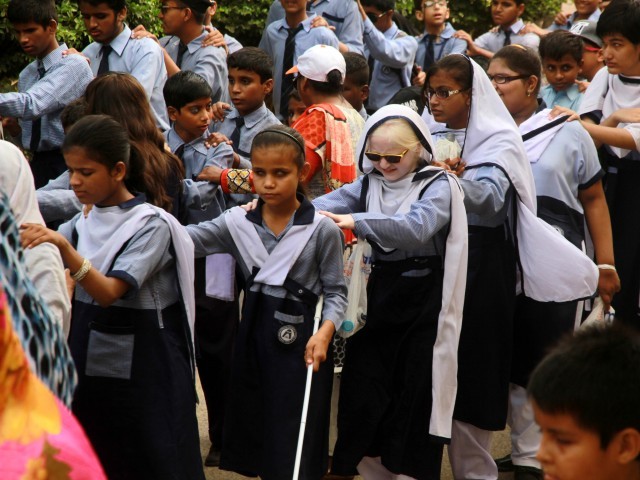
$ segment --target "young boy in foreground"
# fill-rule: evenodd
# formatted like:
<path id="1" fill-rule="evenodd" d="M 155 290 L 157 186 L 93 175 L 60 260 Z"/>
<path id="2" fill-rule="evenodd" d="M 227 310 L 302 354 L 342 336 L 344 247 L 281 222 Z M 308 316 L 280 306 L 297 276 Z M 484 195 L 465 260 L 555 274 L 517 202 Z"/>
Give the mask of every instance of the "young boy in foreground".
<path id="1" fill-rule="evenodd" d="M 537 422 L 542 432 L 542 442 L 537 456 L 547 479 L 560 480 L 630 480 L 640 479 L 640 387 L 640 336 L 635 332 L 616 325 L 612 327 L 588 328 L 565 340 L 546 357 L 532 374 L 528 389 Z"/>

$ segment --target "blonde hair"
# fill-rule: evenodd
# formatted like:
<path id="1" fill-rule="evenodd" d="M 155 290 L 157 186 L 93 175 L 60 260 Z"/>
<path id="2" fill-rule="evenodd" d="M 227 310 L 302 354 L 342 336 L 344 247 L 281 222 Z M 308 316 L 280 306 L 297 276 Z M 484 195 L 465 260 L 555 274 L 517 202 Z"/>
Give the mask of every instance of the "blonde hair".
<path id="1" fill-rule="evenodd" d="M 369 143 L 373 137 L 379 137 L 390 138 L 402 148 L 417 151 L 421 159 L 428 162 L 430 159 L 430 155 L 420 142 L 416 134 L 407 121 L 401 118 L 393 118 L 388 120 L 375 129 L 369 136 L 367 143 L 367 148 L 369 148 Z"/>

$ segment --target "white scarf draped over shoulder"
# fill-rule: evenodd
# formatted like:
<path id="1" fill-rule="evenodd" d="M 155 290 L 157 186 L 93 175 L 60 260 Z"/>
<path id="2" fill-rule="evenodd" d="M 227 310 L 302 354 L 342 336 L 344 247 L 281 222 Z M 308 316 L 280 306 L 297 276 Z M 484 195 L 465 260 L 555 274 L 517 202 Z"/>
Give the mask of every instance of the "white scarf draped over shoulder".
<path id="1" fill-rule="evenodd" d="M 565 302 L 592 296 L 596 291 L 598 279 L 598 269 L 592 261 L 551 226 L 537 217 L 535 186 L 532 172 L 525 150 L 519 129 L 482 68 L 472 60 L 465 57 L 469 62 L 473 77 L 470 113 L 462 159 L 467 163 L 467 168 L 489 164 L 498 166 L 506 173 L 517 194 L 516 230 L 518 254 L 521 270 L 521 287 L 524 294 L 535 300 L 545 302 Z M 437 122 L 426 108 L 422 117 L 431 129 L 446 129 L 445 125 Z"/>
<path id="2" fill-rule="evenodd" d="M 442 303 L 438 319 L 437 335 L 433 350 L 432 385 L 432 406 L 429 431 L 430 435 L 442 439 L 449 439 L 451 435 L 452 418 L 457 390 L 458 348 L 465 294 L 468 246 L 468 237 L 466 215 L 463 200 L 464 195 L 456 176 L 445 173 L 439 168 L 427 166 L 416 173 L 432 170 L 446 176 L 451 192 L 451 219 L 445 249 Z M 390 105 L 381 108 L 367 120 L 364 130 L 357 147 L 359 168 L 365 173 L 372 173 L 373 165 L 364 154 L 370 134 L 386 121 L 397 118 L 405 120 L 411 127 L 424 148 L 421 155 L 423 159 L 430 162 L 433 150 L 433 144 L 429 130 L 417 113 L 407 107 L 398 105 Z M 414 201 L 418 200 L 421 189 L 415 186 L 425 186 L 422 182 L 412 182 L 413 174 L 408 182 L 402 183 L 406 188 L 400 189 L 375 174 L 371 174 L 373 188 L 378 183 L 379 191 L 378 200 L 370 200 L 370 209 L 389 215 L 406 212 Z"/>
<path id="3" fill-rule="evenodd" d="M 129 209 L 125 215 L 111 214 L 107 211 L 100 212 L 95 208 L 90 211 L 86 218 L 81 213 L 76 224 L 76 229 L 78 233 L 78 242 L 77 249 L 79 253 L 90 260 L 94 268 L 98 269 L 101 273 L 106 274 L 121 248 L 149 221 L 150 217 L 158 216 L 168 225 L 176 258 L 176 267 L 179 286 L 193 344 L 195 314 L 194 279 L 194 244 L 183 226 L 171 215 L 162 209 L 147 203 L 141 203 Z"/>

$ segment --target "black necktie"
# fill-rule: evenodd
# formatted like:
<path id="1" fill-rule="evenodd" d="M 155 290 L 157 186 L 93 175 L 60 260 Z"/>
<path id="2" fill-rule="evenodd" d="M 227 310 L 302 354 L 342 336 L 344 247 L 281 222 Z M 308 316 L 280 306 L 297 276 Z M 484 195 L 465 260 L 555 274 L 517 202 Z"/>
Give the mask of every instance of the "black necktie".
<path id="1" fill-rule="evenodd" d="M 184 54 L 187 50 L 187 45 L 180 41 L 178 47 L 178 52 L 176 61 L 176 65 L 180 68 L 181 68 Z"/>
<path id="2" fill-rule="evenodd" d="M 101 47 L 101 52 L 102 56 L 98 70 L 97 75 L 101 75 L 110 71 L 109 64 L 109 55 L 113 50 L 110 45 L 105 45 Z"/>
<path id="3" fill-rule="evenodd" d="M 436 35 L 428 34 L 428 41 L 426 47 L 426 49 L 423 66 L 423 71 L 426 72 L 429 68 L 435 61 L 435 48 L 434 44 L 437 37 Z"/>
<path id="4" fill-rule="evenodd" d="M 511 38 L 512 30 L 510 29 L 505 29 L 507 30 L 503 30 L 503 32 L 505 35 L 505 39 L 503 44 L 503 48 L 505 46 L 511 45 Z"/>
<path id="5" fill-rule="evenodd" d="M 174 153 L 180 160 L 183 160 L 183 155 L 185 147 L 185 144 L 183 143 L 178 147 Z"/>
<path id="6" fill-rule="evenodd" d="M 375 58 L 371 55 L 373 54 L 369 53 L 368 63 L 369 69 L 369 84 L 370 86 L 371 82 L 375 65 Z"/>
<path id="7" fill-rule="evenodd" d="M 30 144 L 30 150 L 35 153 L 38 149 L 41 137 L 41 117 L 40 117 L 32 121 L 32 128 Z M 44 65 L 39 61 L 37 69 L 38 70 L 39 80 L 43 78 L 45 74 L 45 70 Z"/>
<path id="8" fill-rule="evenodd" d="M 286 75 L 286 72 L 293 67 L 293 62 L 295 51 L 295 37 L 303 28 L 302 23 L 295 28 L 289 28 L 287 38 L 285 42 L 285 47 L 283 61 L 280 107 L 280 115 L 286 118 L 287 117 L 289 96 L 293 88 L 293 75 Z"/>
<path id="9" fill-rule="evenodd" d="M 240 145 L 241 129 L 244 125 L 245 122 L 243 117 L 236 117 L 235 120 L 236 126 L 230 138 L 234 152 L 238 153 L 240 149 Z"/>

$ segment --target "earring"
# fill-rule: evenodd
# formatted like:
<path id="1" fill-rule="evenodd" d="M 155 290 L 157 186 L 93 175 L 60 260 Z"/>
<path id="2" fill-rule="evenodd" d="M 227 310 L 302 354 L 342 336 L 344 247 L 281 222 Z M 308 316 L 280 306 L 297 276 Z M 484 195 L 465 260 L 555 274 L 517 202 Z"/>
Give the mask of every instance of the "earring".
<path id="1" fill-rule="evenodd" d="M 527 91 L 527 97 L 530 97 L 532 93 L 531 91 Z"/>

